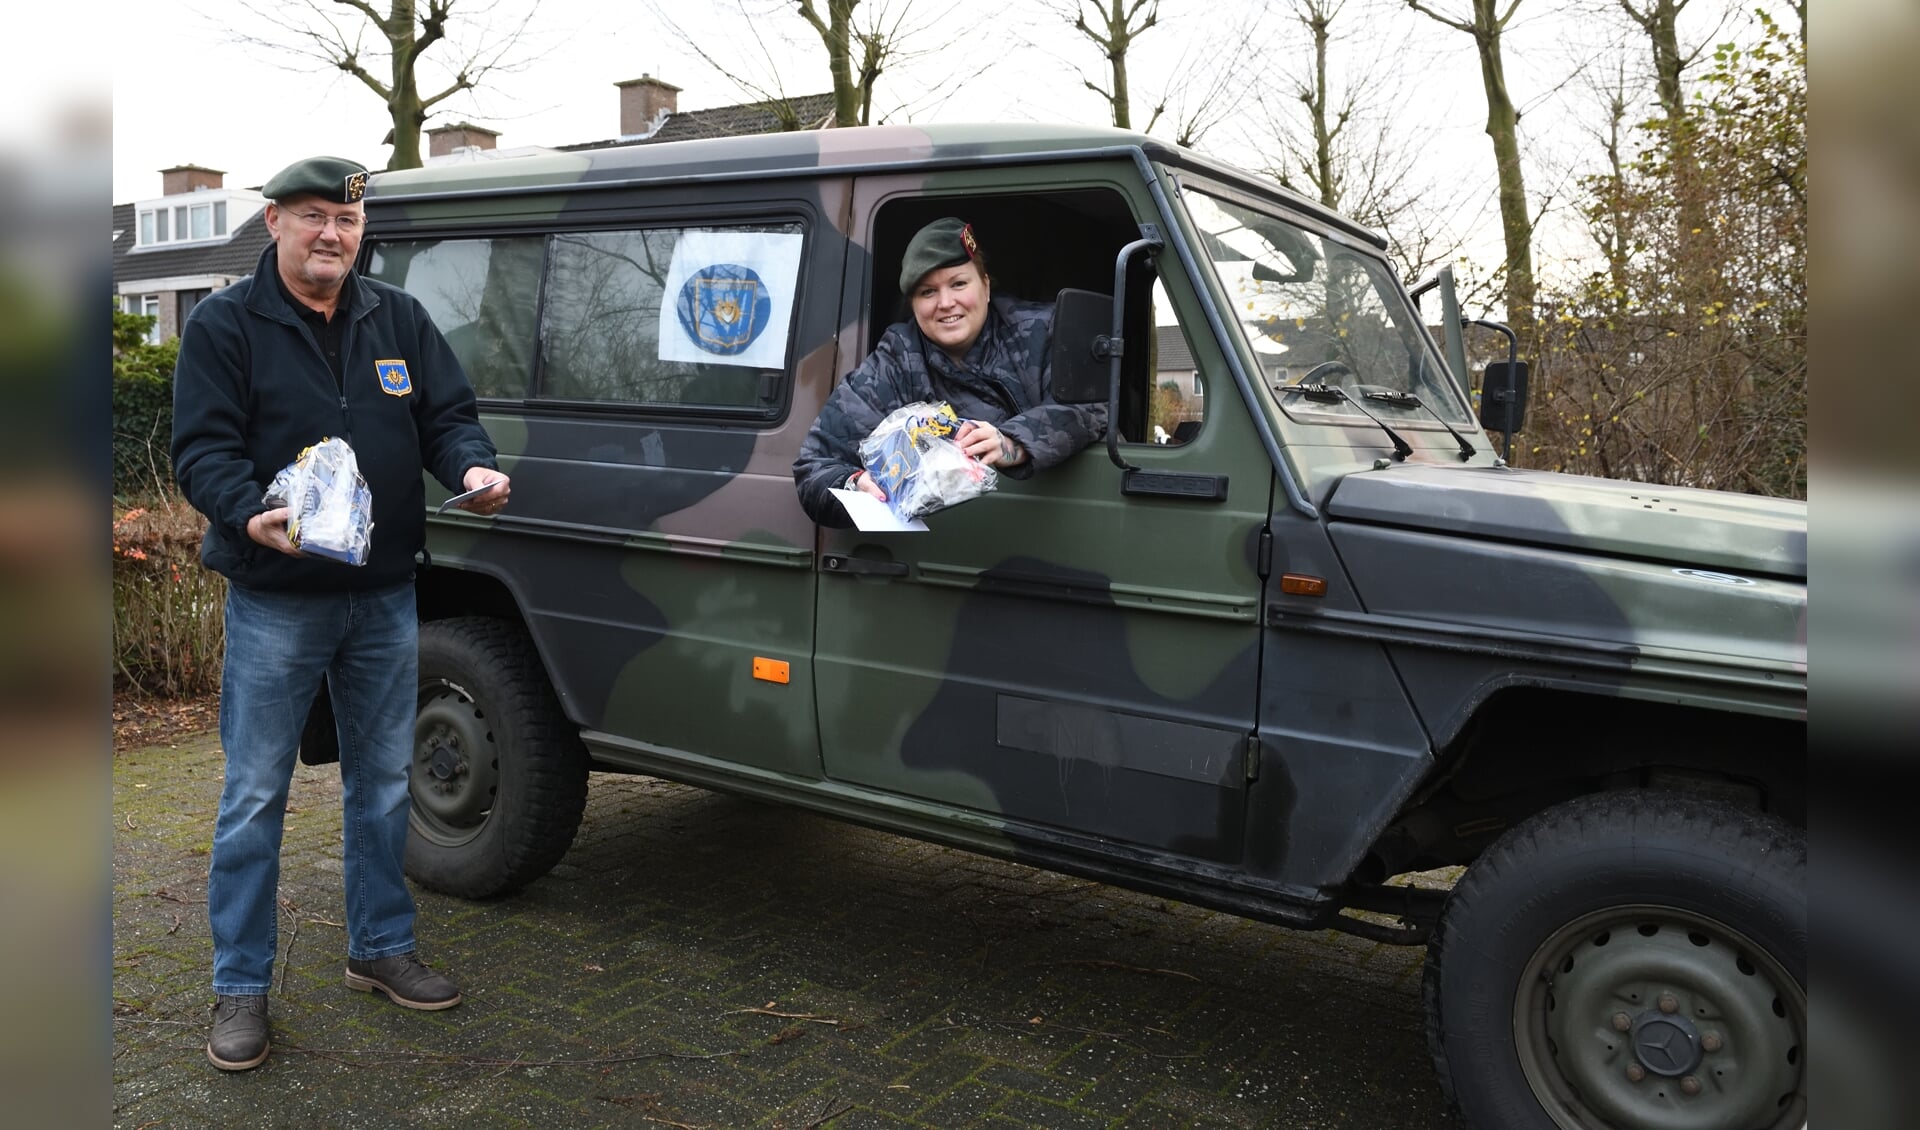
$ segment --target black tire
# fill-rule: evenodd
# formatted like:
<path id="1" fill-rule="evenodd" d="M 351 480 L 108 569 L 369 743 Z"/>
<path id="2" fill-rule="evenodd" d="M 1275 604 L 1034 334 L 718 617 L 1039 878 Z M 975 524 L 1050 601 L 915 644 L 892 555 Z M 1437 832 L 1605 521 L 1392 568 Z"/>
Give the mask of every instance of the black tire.
<path id="1" fill-rule="evenodd" d="M 407 875 L 422 886 L 469 899 L 510 893 L 545 874 L 565 855 L 576 833 L 585 807 L 588 759 L 577 729 L 564 716 L 530 638 L 519 624 L 490 618 L 468 617 L 423 623 L 419 639 L 419 700 L 411 781 L 413 804 L 405 863 Z"/>
<path id="2" fill-rule="evenodd" d="M 1444 1089 L 1471 1126 L 1487 1130 L 1781 1130 L 1806 1124 L 1807 944 L 1806 848 L 1804 834 L 1776 819 L 1694 796 L 1635 790 L 1583 797 L 1544 812 L 1507 832 L 1476 861 L 1448 898 L 1424 968 L 1428 1043 Z"/>

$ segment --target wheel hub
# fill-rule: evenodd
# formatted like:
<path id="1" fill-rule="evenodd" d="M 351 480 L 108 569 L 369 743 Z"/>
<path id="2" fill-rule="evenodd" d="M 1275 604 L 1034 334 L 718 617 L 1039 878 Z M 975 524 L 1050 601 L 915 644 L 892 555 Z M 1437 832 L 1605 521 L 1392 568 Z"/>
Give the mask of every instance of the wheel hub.
<path id="1" fill-rule="evenodd" d="M 439 679 L 422 684 L 415 728 L 414 753 L 410 784 L 414 807 L 412 823 L 415 831 L 441 844 L 458 844 L 477 835 L 492 807 L 498 784 L 498 754 L 490 724 L 476 702 L 462 689 Z"/>
<path id="2" fill-rule="evenodd" d="M 450 782 L 456 777 L 467 772 L 465 760 L 455 748 L 443 743 L 435 743 L 429 755 L 427 769 L 429 774 L 438 782 Z"/>
<path id="3" fill-rule="evenodd" d="M 1686 1076 L 1698 1068 L 1704 1057 L 1699 1029 L 1684 1016 L 1671 1016 L 1651 1008 L 1634 1021 L 1631 1036 L 1633 1053 L 1637 1061 L 1649 1071 L 1667 1077 Z"/>

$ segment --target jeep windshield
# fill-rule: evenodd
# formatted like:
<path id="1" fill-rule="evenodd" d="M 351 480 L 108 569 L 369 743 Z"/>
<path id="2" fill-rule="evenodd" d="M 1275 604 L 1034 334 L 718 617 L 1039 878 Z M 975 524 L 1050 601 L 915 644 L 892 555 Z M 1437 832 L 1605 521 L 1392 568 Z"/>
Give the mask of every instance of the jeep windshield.
<path id="1" fill-rule="evenodd" d="M 1449 424 L 1468 424 L 1470 418 L 1457 388 L 1382 259 L 1241 203 L 1189 187 L 1183 196 L 1188 214 L 1200 232 L 1203 255 L 1217 275 L 1260 370 L 1256 378 L 1292 417 L 1344 416 L 1364 423 L 1369 412 L 1397 427 L 1435 427 L 1421 405 Z M 1347 394 L 1307 396 L 1284 391 L 1300 385 L 1336 388 Z"/>

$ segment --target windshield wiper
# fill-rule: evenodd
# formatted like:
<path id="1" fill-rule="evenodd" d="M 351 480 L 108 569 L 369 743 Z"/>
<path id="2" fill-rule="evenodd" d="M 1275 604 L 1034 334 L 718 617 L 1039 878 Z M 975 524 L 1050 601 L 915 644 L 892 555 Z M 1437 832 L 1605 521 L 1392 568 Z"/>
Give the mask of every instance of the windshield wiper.
<path id="1" fill-rule="evenodd" d="M 1397 407 L 1415 407 L 1424 410 L 1445 428 L 1458 444 L 1461 450 L 1463 460 L 1471 458 L 1475 454 L 1477 449 L 1448 423 L 1416 396 L 1409 392 L 1373 392 L 1364 394 L 1364 399 L 1390 404 Z"/>
<path id="2" fill-rule="evenodd" d="M 1298 383 L 1279 386 L 1278 390 L 1282 395 L 1299 394 L 1312 401 L 1337 403 L 1344 402 L 1352 405 L 1364 416 L 1383 430 L 1394 444 L 1394 459 L 1403 461 L 1412 454 L 1413 448 L 1397 432 L 1355 400 L 1342 388 L 1325 384 L 1311 384 Z"/>

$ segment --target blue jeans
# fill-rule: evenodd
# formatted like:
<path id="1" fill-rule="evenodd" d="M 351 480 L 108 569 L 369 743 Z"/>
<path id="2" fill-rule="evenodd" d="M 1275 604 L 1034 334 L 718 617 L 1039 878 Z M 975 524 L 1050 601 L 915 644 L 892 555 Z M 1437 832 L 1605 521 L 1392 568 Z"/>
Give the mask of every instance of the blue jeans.
<path id="1" fill-rule="evenodd" d="M 217 994 L 266 994 L 277 950 L 277 893 L 284 815 L 301 732 L 322 677 L 327 680 L 339 736 L 343 800 L 345 906 L 350 958 L 375 959 L 414 950 L 414 903 L 402 875 L 410 806 L 408 782 L 416 711 L 418 627 L 411 583 L 368 592 L 273 592 L 230 585 L 225 606 L 226 642 L 220 708 L 220 732 L 227 762 L 212 849 L 208 888 L 209 921 L 214 945 L 213 988 Z"/>

